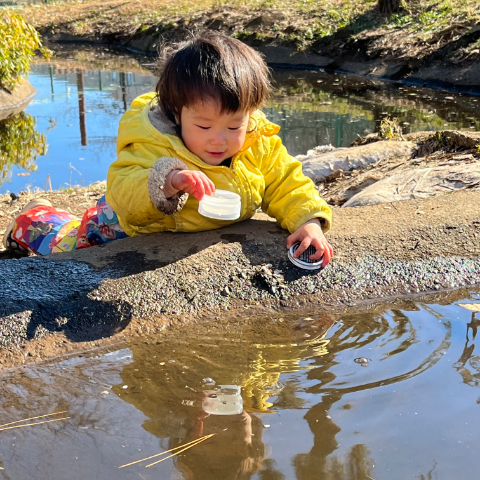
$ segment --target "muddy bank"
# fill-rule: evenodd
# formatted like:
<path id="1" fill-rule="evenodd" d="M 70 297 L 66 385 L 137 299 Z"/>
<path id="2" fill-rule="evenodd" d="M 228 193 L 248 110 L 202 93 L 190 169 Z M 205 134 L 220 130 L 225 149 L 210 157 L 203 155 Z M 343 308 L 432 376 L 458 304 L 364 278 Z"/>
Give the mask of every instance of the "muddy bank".
<path id="1" fill-rule="evenodd" d="M 179 234 L 165 233 L 128 239 L 70 254 L 58 254 L 40 258 L 9 259 L 0 262 L 1 285 L 0 328 L 1 349 L 0 360 L 3 367 L 71 351 L 76 351 L 161 331 L 171 325 L 192 323 L 279 310 L 306 309 L 322 313 L 359 305 L 365 302 L 415 293 L 433 292 L 480 284 L 480 191 L 465 191 L 426 199 L 346 209 L 334 208 L 334 227 L 329 237 L 336 251 L 335 261 L 319 275 L 301 271 L 288 262 L 285 246 L 287 233 L 268 217 L 260 215 L 255 219 L 220 230 L 195 234 Z"/>
<path id="2" fill-rule="evenodd" d="M 55 20 L 38 17 L 38 12 L 26 12 L 26 16 L 40 31 L 46 44 L 54 50 L 57 43 L 86 43 L 114 45 L 139 53 L 155 56 L 162 42 L 171 42 L 185 39 L 194 31 L 223 32 L 238 38 L 262 52 L 270 65 L 306 69 L 316 68 L 355 74 L 383 80 L 402 81 L 410 84 L 441 88 L 448 88 L 471 93 L 480 93 L 478 81 L 480 70 L 478 42 L 480 38 L 480 25 L 473 20 L 460 22 L 444 27 L 437 26 L 426 31 L 411 31 L 392 22 L 391 18 L 380 14 L 373 9 L 355 18 L 340 28 L 332 27 L 332 33 L 328 35 L 318 31 L 318 18 L 301 11 L 290 10 L 233 8 L 225 6 L 194 13 L 168 16 L 157 23 L 147 21 L 139 26 L 124 19 L 120 22 L 107 23 L 98 21 L 90 12 L 76 12 L 72 15 L 56 11 Z M 89 25 L 83 17 L 92 21 Z"/>

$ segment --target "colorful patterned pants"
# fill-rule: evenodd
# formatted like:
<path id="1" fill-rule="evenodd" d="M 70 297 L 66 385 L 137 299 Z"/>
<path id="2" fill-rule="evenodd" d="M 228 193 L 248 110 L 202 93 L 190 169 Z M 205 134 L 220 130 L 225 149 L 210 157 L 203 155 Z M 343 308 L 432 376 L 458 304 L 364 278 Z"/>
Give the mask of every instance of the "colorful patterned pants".
<path id="1" fill-rule="evenodd" d="M 96 205 L 88 209 L 81 220 L 77 217 L 63 210 L 46 206 L 38 206 L 18 216 L 10 236 L 10 241 L 16 242 L 19 246 L 33 253 L 44 255 L 56 252 L 67 252 L 96 245 L 105 244 L 117 239 L 126 238 L 127 236 L 118 222 L 118 217 L 103 196 Z"/>

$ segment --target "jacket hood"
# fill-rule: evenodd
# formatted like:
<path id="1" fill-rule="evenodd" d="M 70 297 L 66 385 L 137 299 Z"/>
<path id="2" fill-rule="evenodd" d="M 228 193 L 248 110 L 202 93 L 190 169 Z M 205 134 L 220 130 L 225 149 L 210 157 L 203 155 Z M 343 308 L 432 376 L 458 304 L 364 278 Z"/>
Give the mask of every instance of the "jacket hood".
<path id="1" fill-rule="evenodd" d="M 147 143 L 181 152 L 185 155 L 192 155 L 176 132 L 176 126 L 163 113 L 157 105 L 155 100 L 156 94 L 152 92 L 138 97 L 133 101 L 130 107 L 120 120 L 117 141 L 117 154 L 128 145 L 134 143 Z M 246 150 L 262 136 L 273 136 L 279 132 L 280 127 L 268 121 L 262 111 L 256 111 L 251 115 L 252 130 L 247 133 L 245 141 L 239 152 Z"/>

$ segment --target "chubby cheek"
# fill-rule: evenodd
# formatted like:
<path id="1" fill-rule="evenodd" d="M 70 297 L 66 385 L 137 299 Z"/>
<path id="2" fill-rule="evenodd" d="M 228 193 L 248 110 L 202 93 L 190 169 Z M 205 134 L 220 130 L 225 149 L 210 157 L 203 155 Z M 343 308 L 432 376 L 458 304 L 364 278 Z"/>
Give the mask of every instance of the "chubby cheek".
<path id="1" fill-rule="evenodd" d="M 231 150 L 235 150 L 231 153 L 233 154 L 239 151 L 243 145 L 245 141 L 246 135 L 246 130 L 245 132 L 241 132 L 235 135 L 231 138 L 229 142 L 229 146 Z"/>
<path id="2" fill-rule="evenodd" d="M 195 131 L 194 133 L 193 129 L 185 128 L 182 127 L 182 138 L 185 145 L 192 153 L 197 154 L 204 150 L 205 144 L 204 140 L 200 131 Z"/>

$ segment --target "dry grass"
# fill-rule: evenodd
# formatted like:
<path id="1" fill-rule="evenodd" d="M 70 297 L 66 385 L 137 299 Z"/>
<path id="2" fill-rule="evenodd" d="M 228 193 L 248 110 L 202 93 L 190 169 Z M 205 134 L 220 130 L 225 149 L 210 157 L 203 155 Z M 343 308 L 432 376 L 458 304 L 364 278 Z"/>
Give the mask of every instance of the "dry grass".
<path id="1" fill-rule="evenodd" d="M 136 0 L 132 1 L 116 0 L 105 2 L 101 0 L 72 0 L 74 1 L 57 2 L 46 5 L 32 5 L 22 11 L 26 20 L 37 28 L 62 26 L 77 34 L 90 34 L 102 29 L 106 31 L 121 31 L 126 28 L 128 32 L 134 31 L 144 25 L 153 25 L 166 19 L 181 14 L 193 13 L 210 8 L 216 3 L 212 1 L 205 1 L 200 4 L 192 0 Z"/>
<path id="2" fill-rule="evenodd" d="M 79 35 L 131 34 L 161 23 L 164 28 L 174 27 L 179 18 L 195 21 L 195 16 L 208 11 L 229 9 L 238 12 L 243 20 L 246 15 L 252 17 L 266 11 L 282 13 L 286 18 L 286 23 L 296 27 L 295 35 L 306 43 L 333 33 L 338 29 L 348 26 L 359 32 L 365 30 L 381 27 L 387 29 L 395 29 L 422 33 L 424 36 L 455 24 L 467 24 L 472 25 L 480 20 L 480 3 L 476 0 L 465 0 L 458 2 L 451 0 L 412 0 L 405 4 L 405 10 L 401 13 L 387 18 L 378 14 L 376 10 L 377 0 L 233 0 L 225 1 L 205 0 L 201 2 L 190 0 L 113 0 L 105 2 L 101 0 L 75 0 L 53 2 L 47 5 L 29 5 L 21 11 L 25 18 L 36 27 L 53 30 L 60 29 Z M 272 31 L 278 36 L 286 25 L 272 25 Z M 242 32 L 243 24 L 239 24 L 237 30 Z"/>

